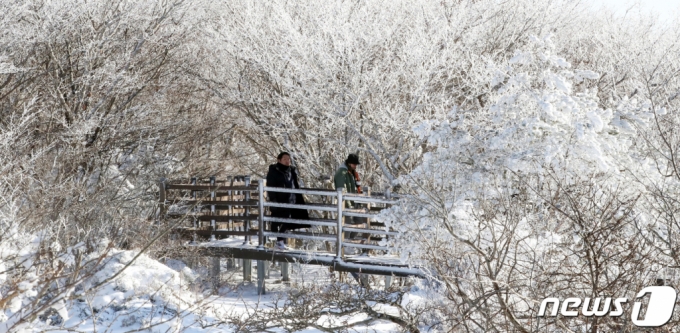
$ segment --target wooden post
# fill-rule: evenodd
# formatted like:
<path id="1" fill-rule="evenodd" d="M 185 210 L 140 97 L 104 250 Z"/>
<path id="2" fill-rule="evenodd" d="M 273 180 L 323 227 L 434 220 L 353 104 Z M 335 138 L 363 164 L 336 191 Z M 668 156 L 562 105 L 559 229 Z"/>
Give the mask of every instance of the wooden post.
<path id="1" fill-rule="evenodd" d="M 196 201 L 196 195 L 197 191 L 193 190 L 191 192 L 192 200 Z M 191 179 L 191 183 L 192 185 L 196 185 L 197 183 L 197 177 L 192 177 Z M 193 220 L 193 227 L 196 228 L 198 227 L 197 223 L 198 223 L 196 218 L 194 215 Z M 196 205 L 195 207 L 193 207 L 194 212 L 196 212 L 198 210 Z"/>
<path id="2" fill-rule="evenodd" d="M 161 219 L 163 219 L 165 215 L 167 210 L 166 199 L 166 178 L 162 177 L 159 182 L 159 215 L 157 219 L 157 225 L 161 225 L 160 224 Z"/>
<path id="3" fill-rule="evenodd" d="M 262 295 L 265 294 L 265 268 L 266 262 L 261 260 L 257 260 L 257 289 L 258 295 Z"/>
<path id="4" fill-rule="evenodd" d="M 159 182 L 159 201 L 161 204 L 165 204 L 166 196 L 166 188 L 165 186 L 166 182 L 166 178 L 162 177 Z"/>
<path id="5" fill-rule="evenodd" d="M 236 231 L 234 229 L 234 224 L 230 217 L 228 224 L 228 229 L 232 231 Z M 228 213 L 229 217 L 234 215 L 234 210 L 232 205 L 228 205 Z M 228 200 L 230 201 L 234 201 L 234 197 L 231 189 L 227 191 L 228 195 Z M 231 176 L 230 175 L 227 179 L 228 182 L 230 187 L 233 186 L 234 180 L 235 179 Z M 229 239 L 233 236 L 229 235 L 228 237 Z"/>
<path id="6" fill-rule="evenodd" d="M 286 282 L 290 281 L 289 272 L 289 263 L 287 262 L 283 262 L 281 263 L 282 281 Z"/>
<path id="7" fill-rule="evenodd" d="M 212 218 L 210 224 L 210 241 L 216 241 L 215 234 L 216 225 L 214 217 L 215 213 L 215 205 L 211 203 L 210 211 L 211 209 L 211 214 Z M 210 187 L 211 185 L 210 197 L 213 202 L 216 200 L 215 191 L 215 185 L 216 177 L 211 175 L 210 180 Z"/>
<path id="8" fill-rule="evenodd" d="M 194 231 L 192 238 L 191 244 L 196 244 L 197 236 L 195 231 L 198 227 L 199 226 L 199 222 L 197 221 L 196 214 L 192 216 L 193 221 L 193 225 Z M 197 182 L 197 177 L 192 177 L 191 180 L 191 184 L 196 186 Z M 191 192 L 192 198 L 195 202 L 196 198 L 196 192 L 198 191 L 192 190 Z M 193 209 L 194 213 L 198 212 L 198 207 L 194 205 Z"/>
<path id="9" fill-rule="evenodd" d="M 249 259 L 243 259 L 243 271 L 244 281 L 252 281 L 252 261 Z M 250 216 L 250 207 L 246 207 L 246 216 Z M 250 176 L 247 176 L 246 181 L 246 185 L 250 185 Z M 246 221 L 247 225 L 246 230 L 250 231 L 250 221 Z M 248 244 L 251 244 L 251 240 L 249 235 L 247 235 L 246 240 Z M 248 191 L 246 195 L 246 200 L 250 200 L 250 192 Z M 261 235 L 262 230 L 258 230 L 258 244 L 259 242 L 259 235 Z M 258 192 L 263 188 L 258 184 Z M 260 217 L 258 217 L 260 220 L 262 215 L 260 213 Z M 259 205 L 262 205 L 261 201 Z"/>
<path id="10" fill-rule="evenodd" d="M 343 196 L 343 188 L 337 190 L 337 229 L 336 252 L 336 256 L 335 261 L 343 261 L 342 254 L 342 245 L 343 235 L 342 230 L 343 218 L 342 214 L 344 203 L 342 196 Z"/>
<path id="11" fill-rule="evenodd" d="M 265 241 L 263 232 L 265 227 L 264 216 L 264 193 L 265 181 L 261 179 L 258 183 L 258 201 L 259 199 L 258 208 L 258 250 L 264 250 Z M 257 283 L 258 295 L 262 295 L 265 294 L 265 275 L 266 263 L 261 260 L 256 260 L 257 270 Z"/>
<path id="12" fill-rule="evenodd" d="M 252 281 L 252 261 L 249 259 L 243 259 L 243 280 L 246 281 Z"/>
<path id="13" fill-rule="evenodd" d="M 212 277 L 213 293 L 217 293 L 219 289 L 220 281 L 220 273 L 221 275 L 220 268 L 221 270 L 220 263 L 220 258 L 218 257 L 213 257 L 212 260 Z"/>
<path id="14" fill-rule="evenodd" d="M 332 182 L 332 178 L 328 177 L 324 180 L 324 188 L 328 189 L 332 189 L 333 187 Z M 323 196 L 322 200 L 324 204 L 333 204 L 333 197 Z M 330 253 L 332 250 L 331 242 L 327 241 L 323 241 L 326 248 L 326 251 Z M 327 226 L 322 226 L 322 232 L 326 234 L 330 234 L 329 227 Z M 322 217 L 326 219 L 330 219 L 330 215 L 331 213 L 327 211 L 324 211 Z M 332 273 L 332 269 L 331 267 L 331 271 Z"/>
<path id="15" fill-rule="evenodd" d="M 245 195 L 244 200 L 246 201 L 246 205 L 243 206 L 245 214 L 243 215 L 247 218 L 244 222 L 244 231 L 249 232 L 250 230 L 250 221 L 248 218 L 250 215 L 250 206 L 247 205 L 247 203 L 251 198 L 251 193 L 248 189 L 244 193 Z M 251 183 L 251 178 L 248 174 L 244 177 L 245 187 L 249 187 Z M 247 245 L 251 244 L 251 239 L 250 235 L 245 235 L 244 241 L 243 245 Z"/>
<path id="16" fill-rule="evenodd" d="M 237 190 L 236 189 L 233 193 L 235 194 L 233 195 L 239 199 L 235 199 L 235 201 L 241 201 L 241 191 Z M 241 211 L 242 206 L 238 205 L 236 205 L 235 210 L 238 210 L 238 213 L 233 214 L 236 216 L 243 216 L 242 212 Z M 234 177 L 235 181 L 235 182 L 239 183 L 242 181 L 242 177 L 244 176 L 238 175 Z M 241 227 L 243 226 L 239 227 L 239 231 L 243 231 Z"/>
<path id="17" fill-rule="evenodd" d="M 263 179 L 260 179 L 258 183 L 258 208 L 259 212 L 258 221 L 259 226 L 258 227 L 258 248 L 263 250 L 265 242 L 263 233 L 265 228 L 264 218 L 265 214 L 264 209 L 264 189 L 265 183 Z"/>
<path id="18" fill-rule="evenodd" d="M 357 273 L 359 276 L 359 281 L 361 286 L 368 289 L 370 285 L 369 280 L 369 275 L 367 274 L 361 273 Z"/>

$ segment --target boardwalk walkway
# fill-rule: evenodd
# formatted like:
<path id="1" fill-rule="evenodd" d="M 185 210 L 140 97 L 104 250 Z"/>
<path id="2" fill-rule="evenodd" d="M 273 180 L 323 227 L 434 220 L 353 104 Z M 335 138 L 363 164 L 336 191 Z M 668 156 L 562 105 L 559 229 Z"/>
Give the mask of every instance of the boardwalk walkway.
<path id="1" fill-rule="evenodd" d="M 244 278 L 250 279 L 253 259 L 257 261 L 258 293 L 265 293 L 264 278 L 265 261 L 283 262 L 283 275 L 287 275 L 288 263 L 294 262 L 333 267 L 336 271 L 356 273 L 403 277 L 408 276 L 425 277 L 423 270 L 402 264 L 398 258 L 389 254 L 391 249 L 385 245 L 386 240 L 397 235 L 396 231 L 386 229 L 385 224 L 374 221 L 379 211 L 397 202 L 391 196 L 380 193 L 371 195 L 369 189 L 365 195 L 349 194 L 334 190 L 313 188 L 291 189 L 267 187 L 264 181 L 251 181 L 250 176 L 234 176 L 218 182 L 214 176 L 204 180 L 193 178 L 189 184 L 160 180 L 161 218 L 175 224 L 174 232 L 192 240 L 187 246 L 202 256 L 218 258 L 243 258 Z M 269 207 L 299 208 L 310 210 L 310 220 L 285 219 L 272 217 L 267 212 Z M 307 204 L 284 204 L 265 201 L 267 191 L 304 194 Z M 305 241 L 312 249 L 275 250 L 270 242 L 278 236 Z M 282 222 L 313 225 L 307 232 L 274 233 L 268 225 L 272 222 Z"/>

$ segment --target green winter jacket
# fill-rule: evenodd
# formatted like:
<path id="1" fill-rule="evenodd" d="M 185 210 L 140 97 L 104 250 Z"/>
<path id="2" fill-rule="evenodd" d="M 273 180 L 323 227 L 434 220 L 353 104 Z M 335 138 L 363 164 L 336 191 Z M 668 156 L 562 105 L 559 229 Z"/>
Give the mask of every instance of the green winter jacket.
<path id="1" fill-rule="evenodd" d="M 357 193 L 356 181 L 353 175 L 348 171 L 348 167 L 343 162 L 340 166 L 336 172 L 334 178 L 334 182 L 336 190 L 340 188 L 345 188 L 346 193 Z"/>

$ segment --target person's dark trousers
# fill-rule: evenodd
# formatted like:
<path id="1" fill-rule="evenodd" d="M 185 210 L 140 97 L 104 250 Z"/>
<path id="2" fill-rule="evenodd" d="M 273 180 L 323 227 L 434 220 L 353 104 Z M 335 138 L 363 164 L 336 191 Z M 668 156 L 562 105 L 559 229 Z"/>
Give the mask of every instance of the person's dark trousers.
<path id="1" fill-rule="evenodd" d="M 284 233 L 290 229 L 290 223 L 272 222 L 271 225 L 271 232 Z M 282 210 L 278 210 L 271 212 L 271 217 L 286 218 L 291 218 L 291 211 L 287 209 Z M 287 238 L 281 237 L 277 237 L 277 241 L 283 241 L 287 245 Z"/>
<path id="2" fill-rule="evenodd" d="M 271 213 L 271 217 L 290 218 L 300 220 L 309 220 L 309 215 L 307 210 L 299 209 L 284 209 L 280 210 L 276 210 Z M 271 232 L 283 233 L 289 230 L 309 228 L 312 226 L 308 224 L 298 224 L 278 222 L 271 222 Z M 283 237 L 277 237 L 277 241 L 282 240 L 286 245 L 287 239 Z"/>

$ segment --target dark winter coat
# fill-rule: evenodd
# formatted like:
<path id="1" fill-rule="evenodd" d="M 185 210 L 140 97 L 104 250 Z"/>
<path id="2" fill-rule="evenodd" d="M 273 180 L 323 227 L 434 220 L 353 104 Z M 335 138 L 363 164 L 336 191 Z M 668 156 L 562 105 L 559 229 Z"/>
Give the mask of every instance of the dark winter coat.
<path id="1" fill-rule="evenodd" d="M 266 179 L 266 187 L 300 188 L 298 180 L 298 176 L 295 167 L 287 167 L 279 163 L 268 166 L 270 167 Z M 268 201 L 273 202 L 284 203 L 305 204 L 304 197 L 300 194 L 296 194 L 268 191 Z M 304 209 L 294 209 L 288 208 L 270 207 L 273 216 L 297 219 L 309 219 L 308 211 Z M 295 225 L 295 228 L 305 228 L 310 226 L 300 225 Z M 291 223 L 291 228 L 294 226 Z"/>

